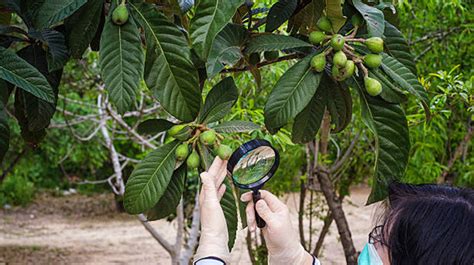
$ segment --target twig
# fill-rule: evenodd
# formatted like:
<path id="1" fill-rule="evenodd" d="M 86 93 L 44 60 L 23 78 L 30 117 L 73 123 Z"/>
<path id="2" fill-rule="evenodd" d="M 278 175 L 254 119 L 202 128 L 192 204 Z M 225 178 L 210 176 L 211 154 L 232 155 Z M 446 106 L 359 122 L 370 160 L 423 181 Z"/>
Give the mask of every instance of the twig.
<path id="1" fill-rule="evenodd" d="M 301 58 L 303 56 L 300 54 L 291 54 L 289 55 L 283 56 L 278 58 L 278 59 L 270 61 L 264 61 L 253 66 L 255 68 L 260 68 L 264 66 L 272 64 L 278 62 L 285 61 L 293 59 Z M 221 73 L 225 73 L 240 72 L 246 71 L 250 69 L 249 65 L 244 67 L 240 68 L 231 68 L 222 70 Z"/>
<path id="2" fill-rule="evenodd" d="M 172 245 L 166 240 L 163 237 L 163 236 L 158 233 L 153 226 L 151 226 L 149 222 L 147 220 L 144 214 L 143 214 L 136 215 L 140 221 L 145 228 L 161 246 L 172 256 L 175 255 L 174 249 Z"/>
<path id="3" fill-rule="evenodd" d="M 361 134 L 359 131 L 355 136 L 351 142 L 349 146 L 346 150 L 342 157 L 335 162 L 333 166 L 329 169 L 329 171 L 331 174 L 338 170 L 347 160 L 350 157 L 351 153 L 359 139 Z"/>

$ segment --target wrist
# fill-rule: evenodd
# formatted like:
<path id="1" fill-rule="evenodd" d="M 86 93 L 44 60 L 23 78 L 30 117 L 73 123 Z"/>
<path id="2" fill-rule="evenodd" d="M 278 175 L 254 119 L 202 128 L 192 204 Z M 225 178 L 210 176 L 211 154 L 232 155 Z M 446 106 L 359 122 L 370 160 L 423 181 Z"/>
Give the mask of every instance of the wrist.
<path id="1" fill-rule="evenodd" d="M 229 264 L 230 258 L 230 252 L 228 248 L 227 243 L 222 244 L 217 242 L 212 242 L 200 240 L 200 242 L 196 252 L 194 256 L 194 260 L 196 261 L 203 258 L 210 257 L 216 257 L 223 260 L 226 264 Z"/>

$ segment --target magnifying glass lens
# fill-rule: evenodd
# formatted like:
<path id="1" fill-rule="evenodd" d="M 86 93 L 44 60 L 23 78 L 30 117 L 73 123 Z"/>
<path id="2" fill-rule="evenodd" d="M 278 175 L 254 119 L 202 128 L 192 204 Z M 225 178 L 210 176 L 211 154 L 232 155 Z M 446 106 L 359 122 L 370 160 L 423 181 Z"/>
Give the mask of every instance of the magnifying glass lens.
<path id="1" fill-rule="evenodd" d="M 240 184 L 244 185 L 248 185 L 257 182 L 268 174 L 272 167 L 275 163 L 276 155 L 274 149 L 270 147 L 266 146 L 260 146 L 248 152 L 242 156 L 236 164 L 233 171 L 233 177 L 234 181 Z"/>

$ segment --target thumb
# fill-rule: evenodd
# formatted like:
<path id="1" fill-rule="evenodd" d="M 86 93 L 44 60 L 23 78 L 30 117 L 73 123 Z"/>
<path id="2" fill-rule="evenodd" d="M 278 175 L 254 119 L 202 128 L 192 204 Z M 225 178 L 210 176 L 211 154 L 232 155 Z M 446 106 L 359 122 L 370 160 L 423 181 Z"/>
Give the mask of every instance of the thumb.
<path id="1" fill-rule="evenodd" d="M 256 210 L 260 217 L 266 221 L 268 223 L 271 219 L 271 215 L 272 217 L 273 213 L 270 209 L 266 202 L 263 200 L 258 200 L 256 204 Z"/>

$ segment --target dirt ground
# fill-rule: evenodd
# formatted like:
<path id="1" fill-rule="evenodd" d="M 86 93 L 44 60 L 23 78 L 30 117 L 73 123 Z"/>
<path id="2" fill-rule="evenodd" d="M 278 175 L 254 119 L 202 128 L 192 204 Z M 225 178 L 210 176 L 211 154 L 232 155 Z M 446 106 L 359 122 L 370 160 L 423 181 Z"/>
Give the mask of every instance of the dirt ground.
<path id="1" fill-rule="evenodd" d="M 96 195 L 92 196 L 74 195 L 63 197 L 54 197 L 50 195 L 43 194 L 36 197 L 34 203 L 25 208 L 14 208 L 6 210 L 0 210 L 0 264 L 68 264 L 72 263 L 89 264 L 170 264 L 170 259 L 167 253 L 156 242 L 133 216 L 116 212 L 112 195 Z M 356 248 L 359 252 L 367 240 L 367 235 L 371 229 L 372 223 L 371 218 L 374 212 L 374 206 L 367 207 L 363 206 L 369 191 L 366 187 L 360 187 L 352 190 L 352 196 L 344 201 L 344 206 Z M 344 256 L 334 223 L 326 240 L 321 260 L 323 264 L 344 264 Z M 244 240 L 245 231 L 239 231 L 235 247 L 232 253 L 232 264 L 250 264 Z M 158 231 L 172 242 L 175 229 L 175 222 L 157 221 L 152 223 Z M 293 194 L 284 199 L 291 210 L 296 223 L 296 207 L 299 199 Z M 315 226 L 317 235 L 323 223 L 319 221 Z"/>

